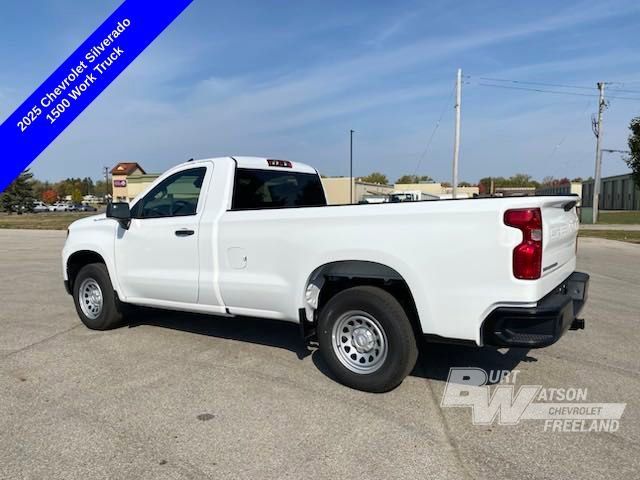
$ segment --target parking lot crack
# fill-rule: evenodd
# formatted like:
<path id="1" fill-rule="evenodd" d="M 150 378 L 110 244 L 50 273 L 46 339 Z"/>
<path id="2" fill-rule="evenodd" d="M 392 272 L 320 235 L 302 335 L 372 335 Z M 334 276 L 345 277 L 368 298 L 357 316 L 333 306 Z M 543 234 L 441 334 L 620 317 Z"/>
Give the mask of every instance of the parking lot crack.
<path id="1" fill-rule="evenodd" d="M 2 355 L 2 358 L 7 358 L 28 350 L 32 348 L 45 343 L 49 341 L 64 335 L 77 328 L 81 326 L 81 324 L 77 324 L 65 330 L 61 331 L 30 344 L 29 344 L 18 349 L 7 353 Z"/>
<path id="2" fill-rule="evenodd" d="M 459 466 L 461 471 L 466 479 L 472 479 L 477 477 L 473 473 L 468 470 L 466 462 L 462 458 L 458 443 L 454 437 L 448 422 L 440 405 L 440 402 L 433 387 L 431 379 L 426 379 L 427 386 L 431 397 L 437 411 L 437 413 L 441 420 L 442 428 L 446 442 L 449 446 L 455 459 Z"/>

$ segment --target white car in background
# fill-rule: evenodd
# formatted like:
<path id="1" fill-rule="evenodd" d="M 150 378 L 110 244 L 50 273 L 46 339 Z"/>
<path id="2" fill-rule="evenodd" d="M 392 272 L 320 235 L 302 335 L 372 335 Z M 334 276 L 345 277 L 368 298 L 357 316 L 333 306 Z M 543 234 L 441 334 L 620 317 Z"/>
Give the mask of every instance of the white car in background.
<path id="1" fill-rule="evenodd" d="M 36 213 L 48 212 L 49 210 L 49 206 L 43 202 L 41 201 L 35 201 L 33 204 L 33 212 Z"/>
<path id="2" fill-rule="evenodd" d="M 49 211 L 52 212 L 64 212 L 71 211 L 71 209 L 69 205 L 65 203 L 59 202 L 58 202 L 49 206 Z"/>

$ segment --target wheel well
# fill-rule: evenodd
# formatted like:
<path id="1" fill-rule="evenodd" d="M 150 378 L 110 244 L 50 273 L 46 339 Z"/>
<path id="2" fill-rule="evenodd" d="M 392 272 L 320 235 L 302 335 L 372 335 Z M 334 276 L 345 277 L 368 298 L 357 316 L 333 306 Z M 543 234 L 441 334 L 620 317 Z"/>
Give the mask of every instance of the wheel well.
<path id="1" fill-rule="evenodd" d="M 343 262 L 337 262 L 323 266 L 316 270 L 309 281 L 309 285 L 314 284 L 319 285 L 320 289 L 315 312 L 319 312 L 333 296 L 346 289 L 364 285 L 378 287 L 390 293 L 402 306 L 410 320 L 416 335 L 421 335 L 422 331 L 417 310 L 413 296 L 407 283 L 398 272 L 384 265 L 372 262 L 356 261 L 347 261 Z"/>
<path id="2" fill-rule="evenodd" d="M 69 286 L 72 292 L 73 290 L 73 286 L 78 273 L 86 265 L 94 263 L 99 263 L 106 264 L 102 256 L 95 252 L 91 251 L 79 251 L 72 254 L 67 261 L 67 273 L 69 282 Z"/>

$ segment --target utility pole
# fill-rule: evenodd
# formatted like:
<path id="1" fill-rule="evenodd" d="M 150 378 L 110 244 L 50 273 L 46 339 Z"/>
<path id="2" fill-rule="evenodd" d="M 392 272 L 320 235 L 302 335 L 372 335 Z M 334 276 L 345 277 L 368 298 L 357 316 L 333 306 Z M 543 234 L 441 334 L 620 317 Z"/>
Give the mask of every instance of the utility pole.
<path id="1" fill-rule="evenodd" d="M 105 201 L 109 193 L 110 190 L 109 185 L 109 167 L 103 167 L 104 172 L 105 184 Z"/>
<path id="2" fill-rule="evenodd" d="M 458 177 L 459 148 L 460 146 L 460 122 L 462 75 L 462 71 L 460 68 L 457 70 L 456 89 L 455 118 L 455 133 L 454 150 L 453 161 L 452 196 L 454 199 L 457 197 Z"/>
<path id="3" fill-rule="evenodd" d="M 601 178 L 601 169 L 602 153 L 601 149 L 602 131 L 602 122 L 603 112 L 606 107 L 605 96 L 604 98 L 605 82 L 598 82 L 597 86 L 599 90 L 599 97 L 597 121 L 593 126 L 594 133 L 596 137 L 596 152 L 595 175 L 593 190 L 593 198 L 592 221 L 595 225 L 598 219 L 599 202 Z"/>
<path id="4" fill-rule="evenodd" d="M 353 136 L 354 130 L 351 129 L 350 132 L 350 198 L 349 203 L 352 204 L 353 202 L 353 181 L 354 183 L 353 174 Z"/>

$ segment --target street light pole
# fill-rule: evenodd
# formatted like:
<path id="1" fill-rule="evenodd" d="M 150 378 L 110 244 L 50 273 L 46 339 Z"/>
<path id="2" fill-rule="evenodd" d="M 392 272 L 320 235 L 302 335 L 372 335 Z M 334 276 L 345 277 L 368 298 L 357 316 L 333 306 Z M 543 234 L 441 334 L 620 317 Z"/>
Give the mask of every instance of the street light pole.
<path id="1" fill-rule="evenodd" d="M 349 203 L 352 204 L 353 202 L 353 135 L 354 131 L 352 128 L 350 131 L 350 198 Z"/>

